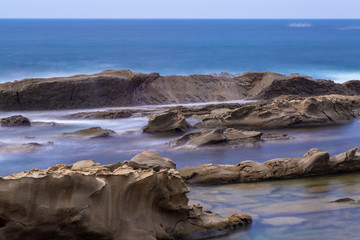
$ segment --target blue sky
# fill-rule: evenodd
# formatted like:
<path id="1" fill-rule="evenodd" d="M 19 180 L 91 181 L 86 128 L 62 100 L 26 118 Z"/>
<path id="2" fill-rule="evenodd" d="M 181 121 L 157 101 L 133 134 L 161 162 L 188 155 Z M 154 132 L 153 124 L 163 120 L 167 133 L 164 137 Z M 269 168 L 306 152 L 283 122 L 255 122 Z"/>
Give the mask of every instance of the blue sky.
<path id="1" fill-rule="evenodd" d="M 360 18 L 360 0 L 0 0 L 0 18 Z"/>

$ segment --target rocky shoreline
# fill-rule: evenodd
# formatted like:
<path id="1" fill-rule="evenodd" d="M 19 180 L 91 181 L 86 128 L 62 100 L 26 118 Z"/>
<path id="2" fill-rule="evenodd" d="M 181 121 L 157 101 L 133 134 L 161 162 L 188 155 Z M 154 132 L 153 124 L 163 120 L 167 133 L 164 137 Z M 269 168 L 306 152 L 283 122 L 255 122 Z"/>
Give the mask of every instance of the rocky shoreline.
<path id="1" fill-rule="evenodd" d="M 347 96 L 360 96 L 360 81 L 356 80 L 349 81 L 342 84 L 336 83 L 330 80 L 314 79 L 308 76 L 302 76 L 298 74 L 284 75 L 271 72 L 249 72 L 241 74 L 234 74 L 218 75 L 214 74 L 179 76 L 181 75 L 162 76 L 157 73 L 144 74 L 131 72 L 130 70 L 109 70 L 91 75 L 78 75 L 69 77 L 42 79 L 28 79 L 0 84 L 0 110 L 43 110 L 88 108 L 131 106 L 166 104 L 178 104 L 202 102 L 213 102 L 246 99 L 270 99 L 285 95 L 303 96 L 301 97 L 335 94 Z"/>
<path id="2" fill-rule="evenodd" d="M 189 205 L 187 195 L 189 191 L 186 185 L 216 185 L 300 178 L 360 171 L 360 154 L 356 152 L 357 148 L 353 148 L 348 151 L 334 156 L 320 149 L 312 149 L 299 158 L 276 158 L 262 163 L 248 160 L 235 165 L 205 164 L 195 167 L 186 166 L 176 170 L 176 163 L 152 151 L 145 151 L 129 160 L 108 165 L 95 164 L 92 160 L 81 161 L 69 165 L 61 164 L 42 170 L 34 169 L 0 178 L 0 239 L 39 239 L 43 238 L 64 239 L 201 239 L 223 235 L 252 223 L 252 218 L 245 214 L 235 213 L 228 217 L 222 217 L 198 205 Z M 192 75 L 186 76 L 161 76 L 156 73 L 134 73 L 128 70 L 111 70 L 91 75 L 79 75 L 65 78 L 31 79 L 0 84 L 0 111 L 29 110 L 47 110 L 175 104 L 218 101 L 247 100 L 257 100 L 243 103 L 226 102 L 189 106 L 155 106 L 97 111 L 87 110 L 64 115 L 57 119 L 77 120 L 107 120 L 116 123 L 117 119 L 148 118 L 147 124 L 138 129 L 139 135 L 153 139 L 170 139 L 163 147 L 169 151 L 195 151 L 206 148 L 254 148 L 271 141 L 290 141 L 294 138 L 286 133 L 288 129 L 331 126 L 349 123 L 358 120 L 360 105 L 360 81 L 351 81 L 341 84 L 328 80 L 314 79 L 296 74 L 284 75 L 270 72 L 260 73 Z M 95 125 L 90 127 L 65 131 L 52 135 L 56 139 L 63 139 L 90 145 L 103 138 L 109 142 L 120 138 L 116 131 Z M 25 129 L 57 127 L 62 125 L 56 122 L 34 121 L 21 115 L 0 118 L 0 127 L 10 132 L 14 129 Z M 0 154 L 27 154 L 56 146 L 56 142 L 39 143 L 31 141 L 27 143 L 15 142 L 8 144 L 0 142 Z"/>

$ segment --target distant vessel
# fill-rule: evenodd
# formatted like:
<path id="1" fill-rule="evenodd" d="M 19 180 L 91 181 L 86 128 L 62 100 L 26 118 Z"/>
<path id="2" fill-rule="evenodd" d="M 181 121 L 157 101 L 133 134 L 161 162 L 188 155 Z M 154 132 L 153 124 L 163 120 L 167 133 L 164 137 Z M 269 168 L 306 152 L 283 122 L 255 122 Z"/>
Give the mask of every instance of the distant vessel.
<path id="1" fill-rule="evenodd" d="M 305 28 L 312 27 L 312 24 L 306 23 L 292 23 L 288 25 L 289 27 L 300 28 Z"/>

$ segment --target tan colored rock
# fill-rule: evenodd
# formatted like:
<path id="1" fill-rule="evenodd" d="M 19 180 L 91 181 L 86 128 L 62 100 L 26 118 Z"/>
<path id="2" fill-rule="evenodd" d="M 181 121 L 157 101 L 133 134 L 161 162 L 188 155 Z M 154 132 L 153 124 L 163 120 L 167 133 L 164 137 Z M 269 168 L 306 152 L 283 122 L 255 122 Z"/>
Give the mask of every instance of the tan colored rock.
<path id="1" fill-rule="evenodd" d="M 111 130 L 107 129 L 103 129 L 100 127 L 91 127 L 93 128 L 89 128 L 80 130 L 73 132 L 65 133 L 61 134 L 66 137 L 80 138 L 84 139 L 88 139 L 101 138 L 110 137 L 113 135 L 115 135 L 115 132 Z"/>
<path id="2" fill-rule="evenodd" d="M 148 133 L 156 133 L 177 132 L 184 132 L 190 129 L 191 125 L 185 120 L 185 118 L 176 111 L 168 111 L 166 112 L 154 115 L 150 117 L 147 125 L 143 128 L 143 132 Z"/>
<path id="3" fill-rule="evenodd" d="M 225 129 L 217 129 L 210 131 L 202 131 L 189 133 L 182 136 L 174 140 L 169 143 L 170 146 L 176 148 L 182 148 L 195 149 L 203 146 L 215 144 L 224 144 L 242 146 L 252 146 L 260 141 L 261 141 L 261 137 L 262 133 L 254 131 L 247 131 L 231 128 Z"/>
<path id="4" fill-rule="evenodd" d="M 330 157 L 329 153 L 319 149 L 312 149 L 302 157 L 296 158 L 279 158 L 266 161 L 263 163 L 252 161 L 243 161 L 236 165 L 201 165 L 197 167 L 185 167 L 178 170 L 185 181 L 190 184 L 218 184 L 231 183 L 254 182 L 267 180 L 271 180 L 297 178 L 312 176 L 351 172 L 356 171 L 360 171 L 360 153 L 356 152 L 357 148 L 354 148 L 341 154 Z"/>
<path id="5" fill-rule="evenodd" d="M 128 165 L 136 169 L 138 168 L 143 169 L 148 169 L 150 168 L 156 170 L 154 171 L 158 171 L 161 169 L 176 169 L 176 165 L 171 159 L 162 157 L 161 155 L 153 151 L 143 151 L 142 153 L 135 156 L 131 159 L 131 161 L 126 162 Z"/>
<path id="6" fill-rule="evenodd" d="M 178 173 L 173 169 L 162 169 L 158 171 L 151 169 L 135 169 L 124 163 L 116 169 L 96 164 L 92 161 L 82 161 L 71 165 L 60 164 L 44 170 L 35 169 L 31 172 L 27 171 L 0 178 L 0 238 L 5 239 L 19 240 L 28 239 L 43 239 L 44 237 L 54 239 L 112 239 L 116 240 L 125 239 L 169 239 L 190 237 L 193 239 L 210 237 L 225 234 L 237 228 L 251 223 L 251 216 L 236 214 L 228 218 L 224 218 L 209 211 L 203 211 L 201 206 L 189 206 L 187 196 L 188 190 Z"/>
<path id="7" fill-rule="evenodd" d="M 196 124 L 195 127 L 204 128 L 244 127 L 255 128 L 272 128 L 293 127 L 297 127 L 332 124 L 335 123 L 347 122 L 354 119 L 356 115 L 353 111 L 347 104 L 343 104 L 342 101 L 335 98 L 327 97 L 312 97 L 299 100 L 276 99 L 272 101 L 246 104 L 237 109 L 231 110 L 219 117 L 211 117 L 211 115 L 207 118 L 203 119 L 200 123 Z"/>

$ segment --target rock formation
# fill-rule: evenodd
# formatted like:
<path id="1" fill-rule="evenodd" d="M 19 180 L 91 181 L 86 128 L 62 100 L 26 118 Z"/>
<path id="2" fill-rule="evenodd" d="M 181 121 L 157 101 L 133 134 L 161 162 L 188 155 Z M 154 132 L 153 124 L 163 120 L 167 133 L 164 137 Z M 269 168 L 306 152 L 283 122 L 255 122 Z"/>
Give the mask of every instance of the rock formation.
<path id="1" fill-rule="evenodd" d="M 102 166 L 90 160 L 78 162 L 72 165 L 60 164 L 44 170 L 34 169 L 0 179 L 0 238 L 16 240 L 31 239 L 115 239 L 147 239 L 162 239 L 205 238 L 227 233 L 237 228 L 251 223 L 251 217 L 247 215 L 234 214 L 228 218 L 224 218 L 209 211 L 203 211 L 201 206 L 188 205 L 187 188 L 178 173 L 174 169 L 160 168 L 156 170 L 144 165 L 136 169 L 126 164 L 115 164 Z M 158 158 L 158 164 L 162 165 L 162 160 Z M 141 158 L 150 153 L 145 153 Z M 169 163 L 165 160 L 165 166 Z"/>
<path id="2" fill-rule="evenodd" d="M 261 163 L 254 161 L 243 161 L 236 165 L 221 165 L 205 164 L 198 167 L 185 167 L 178 170 L 186 183 L 193 184 L 218 184 L 233 183 L 252 182 L 268 180 L 285 179 L 339 173 L 358 171 L 360 171 L 360 154 L 356 152 L 357 148 L 354 148 L 341 154 L 330 157 L 329 153 L 318 149 L 312 149 L 302 157 L 296 158 L 280 158 L 274 159 Z"/>
<path id="3" fill-rule="evenodd" d="M 0 119 L 0 125 L 4 127 L 12 127 L 27 126 L 31 126 L 30 120 L 27 118 L 21 115 L 14 115 L 16 116 L 12 116 Z"/>
<path id="4" fill-rule="evenodd" d="M 284 75 L 271 72 L 249 72 L 241 74 L 219 74 L 176 76 L 161 76 L 157 73 L 144 74 L 140 73 L 134 73 L 128 70 L 109 70 L 91 75 L 78 75 L 69 77 L 42 79 L 28 79 L 0 84 L 0 110 L 19 110 L 52 109 L 96 108 L 101 107 L 146 105 L 153 104 L 165 104 L 203 102 L 226 101 L 244 99 L 271 99 L 282 95 L 315 96 L 332 94 L 349 95 L 360 95 L 360 82 L 355 80 L 340 84 L 327 80 L 313 79 L 307 76 L 302 76 L 298 74 Z"/>
<path id="5" fill-rule="evenodd" d="M 0 145 L 0 153 L 5 154 L 21 154 L 33 152 L 40 150 L 45 147 L 53 145 L 53 142 L 49 142 L 46 144 L 42 144 L 34 142 L 30 142 L 32 143 L 18 144 L 16 144 Z"/>
<path id="6" fill-rule="evenodd" d="M 185 117 L 179 114 L 178 111 L 169 111 L 162 113 L 151 116 L 149 120 L 148 119 L 148 124 L 143 128 L 143 132 L 148 133 L 156 133 L 177 132 L 184 132 L 190 129 L 191 125 L 185 120 Z"/>
<path id="7" fill-rule="evenodd" d="M 169 143 L 170 147 L 181 148 L 196 148 L 207 145 L 216 144 L 222 144 L 244 146 L 252 146 L 262 140 L 261 139 L 262 133 L 254 131 L 247 131 L 231 128 L 225 129 L 217 129 L 210 131 L 202 131 L 189 133 L 174 140 Z"/>
<path id="8" fill-rule="evenodd" d="M 111 130 L 107 129 L 103 129 L 100 127 L 91 127 L 93 128 L 84 129 L 73 132 L 64 133 L 62 134 L 63 136 L 76 138 L 89 139 L 100 138 L 109 137 L 116 134 L 115 133 L 115 132 Z"/>
<path id="9" fill-rule="evenodd" d="M 203 128 L 230 127 L 238 127 L 240 126 L 254 128 L 271 128 L 288 127 L 321 125 L 334 123 L 352 120 L 356 115 L 351 108 L 334 98 L 320 97 L 311 97 L 300 100 L 276 99 L 269 102 L 250 103 L 233 110 L 225 109 L 221 111 L 217 110 L 213 110 L 209 115 L 205 116 L 201 123 L 195 125 L 195 127 Z"/>

